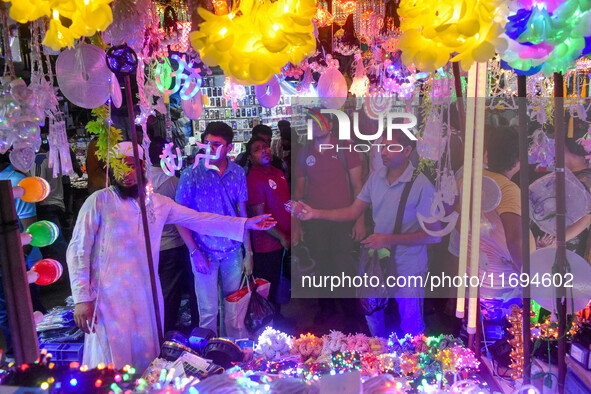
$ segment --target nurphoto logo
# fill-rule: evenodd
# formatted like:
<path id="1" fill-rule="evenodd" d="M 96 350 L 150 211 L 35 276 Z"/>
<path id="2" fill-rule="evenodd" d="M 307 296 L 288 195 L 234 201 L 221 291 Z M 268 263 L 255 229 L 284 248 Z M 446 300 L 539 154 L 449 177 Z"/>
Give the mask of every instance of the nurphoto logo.
<path id="1" fill-rule="evenodd" d="M 353 117 L 353 127 L 351 127 L 350 115 L 340 110 L 332 109 L 321 109 L 318 111 L 311 108 L 307 108 L 307 114 L 310 118 L 307 121 L 307 139 L 311 141 L 314 137 L 314 128 L 316 124 L 321 130 L 329 130 L 328 122 L 322 114 L 331 114 L 336 117 L 338 124 L 338 141 L 351 141 L 351 129 L 356 138 L 363 141 L 375 141 L 381 138 L 385 129 L 387 134 L 381 141 L 392 141 L 393 131 L 402 132 L 411 140 L 416 141 L 417 137 L 413 133 L 411 129 L 416 126 L 417 120 L 416 116 L 410 113 L 402 112 L 390 112 L 384 117 L 383 115 L 377 122 L 377 130 L 374 134 L 369 130 L 365 130 L 361 131 L 359 126 L 359 113 L 356 111 L 352 113 Z M 319 149 L 320 151 L 333 149 L 360 152 L 368 152 L 374 145 L 380 151 L 384 148 L 391 152 L 401 152 L 404 148 L 401 144 L 364 143 L 343 146 L 331 144 L 320 144 Z"/>

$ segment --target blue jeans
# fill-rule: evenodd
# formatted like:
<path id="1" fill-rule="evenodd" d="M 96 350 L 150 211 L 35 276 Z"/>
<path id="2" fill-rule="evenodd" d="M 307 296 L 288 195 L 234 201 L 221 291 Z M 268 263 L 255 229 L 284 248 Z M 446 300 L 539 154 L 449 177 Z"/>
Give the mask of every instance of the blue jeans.
<path id="1" fill-rule="evenodd" d="M 199 327 L 211 329 L 213 332 L 218 333 L 218 310 L 220 317 L 220 336 L 225 336 L 223 298 L 238 290 L 241 280 L 243 255 L 241 247 L 225 253 L 218 253 L 202 252 L 204 257 L 208 259 L 210 266 L 210 274 L 204 274 L 197 272 L 193 266 L 193 270 L 195 278 L 195 290 L 197 297 L 200 321 Z"/>

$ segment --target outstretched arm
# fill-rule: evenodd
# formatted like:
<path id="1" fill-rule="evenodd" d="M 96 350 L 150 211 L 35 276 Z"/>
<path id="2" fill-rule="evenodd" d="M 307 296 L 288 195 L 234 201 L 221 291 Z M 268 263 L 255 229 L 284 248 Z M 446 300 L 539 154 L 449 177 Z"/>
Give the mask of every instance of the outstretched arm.
<path id="1" fill-rule="evenodd" d="M 302 209 L 301 213 L 297 214 L 300 220 L 321 219 L 332 221 L 343 222 L 352 221 L 358 219 L 369 205 L 368 203 L 356 198 L 352 205 L 348 207 L 339 209 L 329 210 L 314 209 L 302 202 L 298 202 Z"/>

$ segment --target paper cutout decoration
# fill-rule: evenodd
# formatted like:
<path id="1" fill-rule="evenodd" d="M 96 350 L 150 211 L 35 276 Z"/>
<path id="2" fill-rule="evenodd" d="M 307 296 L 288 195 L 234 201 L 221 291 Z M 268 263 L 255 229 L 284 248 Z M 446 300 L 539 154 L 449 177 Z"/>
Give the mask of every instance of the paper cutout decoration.
<path id="1" fill-rule="evenodd" d="M 49 144 L 49 150 L 48 167 L 53 169 L 52 174 L 53 178 L 60 176 L 60 163 L 61 165 L 61 175 L 70 175 L 74 173 L 71 159 L 69 143 L 67 137 L 65 121 L 58 121 L 52 118 L 49 128 L 49 134 L 48 138 Z"/>

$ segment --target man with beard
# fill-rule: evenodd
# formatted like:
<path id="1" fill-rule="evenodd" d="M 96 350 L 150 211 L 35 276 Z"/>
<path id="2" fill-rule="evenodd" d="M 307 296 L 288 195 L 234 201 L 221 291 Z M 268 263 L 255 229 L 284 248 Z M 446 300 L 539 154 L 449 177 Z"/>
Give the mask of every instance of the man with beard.
<path id="1" fill-rule="evenodd" d="M 142 371 L 159 354 L 158 331 L 155 316 L 148 262 L 144 240 L 138 188 L 131 143 L 119 143 L 117 148 L 124 156 L 123 161 L 132 169 L 121 179 L 114 179 L 111 187 L 96 192 L 87 199 L 81 209 L 67 253 L 67 259 L 75 307 L 74 318 L 78 327 L 86 333 L 83 363 L 94 369 L 99 363 L 113 363 L 118 369 L 128 364 Z M 158 262 L 160 241 L 164 225 L 171 223 L 187 227 L 196 232 L 242 240 L 246 229 L 267 230 L 276 223 L 267 215 L 251 218 L 229 217 L 208 213 L 200 213 L 180 205 L 169 198 L 158 194 L 152 194 L 147 209 L 154 271 L 158 272 Z M 161 287 L 157 286 L 159 305 L 162 310 Z M 140 149 L 140 158 L 144 154 Z"/>

